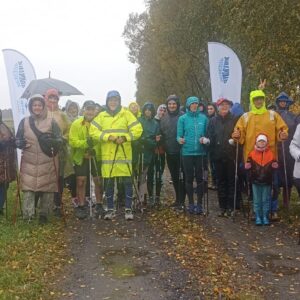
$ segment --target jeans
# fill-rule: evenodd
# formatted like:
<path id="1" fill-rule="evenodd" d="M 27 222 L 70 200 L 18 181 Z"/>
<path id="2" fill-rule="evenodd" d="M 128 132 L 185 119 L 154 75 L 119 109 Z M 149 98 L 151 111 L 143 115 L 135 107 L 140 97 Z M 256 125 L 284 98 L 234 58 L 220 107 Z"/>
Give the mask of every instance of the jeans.
<path id="1" fill-rule="evenodd" d="M 269 194 L 270 196 L 271 187 L 270 185 L 266 185 L 252 184 L 253 196 L 253 209 L 256 215 L 258 215 L 262 218 L 263 216 L 268 217 L 268 216 L 270 209 L 270 199 Z"/>
<path id="2" fill-rule="evenodd" d="M 125 192 L 125 208 L 131 209 L 132 207 L 133 190 L 132 185 L 132 181 L 131 177 L 118 177 L 120 184 L 124 184 L 123 185 Z M 114 179 L 116 178 L 105 178 L 105 184 L 104 182 L 105 187 L 105 191 L 107 202 L 107 206 L 109 210 L 114 209 Z"/>

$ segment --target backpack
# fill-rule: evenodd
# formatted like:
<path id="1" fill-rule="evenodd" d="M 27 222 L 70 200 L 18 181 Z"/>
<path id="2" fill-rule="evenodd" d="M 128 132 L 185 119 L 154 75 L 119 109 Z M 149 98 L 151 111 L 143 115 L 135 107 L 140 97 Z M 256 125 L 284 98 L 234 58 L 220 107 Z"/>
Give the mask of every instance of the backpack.
<path id="1" fill-rule="evenodd" d="M 61 146 L 61 142 L 55 136 L 52 132 L 42 132 L 36 128 L 33 117 L 29 117 L 29 121 L 30 127 L 36 136 L 38 140 L 41 149 L 43 153 L 49 157 L 53 157 L 57 155 L 59 151 Z M 53 128 L 53 123 L 52 126 Z"/>

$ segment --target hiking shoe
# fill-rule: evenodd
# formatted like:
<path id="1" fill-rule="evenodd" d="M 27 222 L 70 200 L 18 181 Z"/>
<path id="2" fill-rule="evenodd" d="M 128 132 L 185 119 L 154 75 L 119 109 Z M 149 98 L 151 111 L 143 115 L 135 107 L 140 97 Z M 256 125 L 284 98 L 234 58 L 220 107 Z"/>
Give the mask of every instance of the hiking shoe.
<path id="1" fill-rule="evenodd" d="M 40 225 L 44 225 L 48 223 L 48 219 L 47 216 L 43 215 L 40 215 L 39 218 L 39 222 L 38 220 L 39 224 Z"/>
<path id="2" fill-rule="evenodd" d="M 104 211 L 102 203 L 97 203 L 95 207 L 95 209 L 94 214 L 95 218 L 102 218 L 105 212 L 105 209 Z"/>
<path id="3" fill-rule="evenodd" d="M 133 215 L 132 210 L 127 208 L 126 210 L 125 208 L 125 220 L 133 220 L 134 216 Z"/>
<path id="4" fill-rule="evenodd" d="M 115 217 L 115 213 L 113 209 L 109 209 L 104 216 L 104 220 L 111 220 Z"/>
<path id="5" fill-rule="evenodd" d="M 188 208 L 188 212 L 191 214 L 194 214 L 195 210 L 195 205 L 193 204 L 189 204 Z"/>
<path id="6" fill-rule="evenodd" d="M 203 214 L 203 210 L 201 205 L 198 205 L 194 207 L 194 213 L 197 215 Z"/>
<path id="7" fill-rule="evenodd" d="M 85 206 L 79 206 L 75 208 L 75 214 L 76 218 L 80 219 L 80 220 L 84 219 L 88 216 L 87 211 Z"/>

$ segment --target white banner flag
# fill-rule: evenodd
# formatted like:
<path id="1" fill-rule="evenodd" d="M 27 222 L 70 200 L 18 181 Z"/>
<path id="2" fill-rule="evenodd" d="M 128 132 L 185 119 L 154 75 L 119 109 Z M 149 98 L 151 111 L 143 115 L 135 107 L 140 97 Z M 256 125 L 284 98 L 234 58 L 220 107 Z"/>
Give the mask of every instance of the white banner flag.
<path id="1" fill-rule="evenodd" d="M 15 50 L 11 49 L 3 49 L 4 60 L 5 62 L 10 93 L 11 103 L 15 132 L 17 132 L 18 126 L 21 120 L 25 117 L 29 115 L 28 107 L 28 103 L 27 99 L 21 98 L 21 96 L 26 88 L 32 80 L 36 79 L 36 76 L 34 68 L 30 61 L 21 53 Z M 19 150 L 17 151 L 18 157 L 18 162 L 20 167 L 21 151 Z"/>
<path id="2" fill-rule="evenodd" d="M 36 79 L 36 76 L 34 68 L 30 61 L 21 53 L 15 50 L 11 49 L 3 49 L 4 60 L 5 62 L 10 94 L 11 102 L 14 124 L 15 131 L 17 131 L 19 123 L 24 117 L 29 115 L 27 104 L 27 99 L 20 98 L 26 88 L 32 80 Z"/>
<path id="3" fill-rule="evenodd" d="M 209 61 L 210 71 L 210 75 L 212 94 L 212 101 L 215 102 L 220 98 L 226 98 L 230 100 L 235 103 L 241 103 L 242 70 L 240 61 L 238 57 L 232 49 L 223 44 L 215 42 L 209 42 L 208 45 Z"/>

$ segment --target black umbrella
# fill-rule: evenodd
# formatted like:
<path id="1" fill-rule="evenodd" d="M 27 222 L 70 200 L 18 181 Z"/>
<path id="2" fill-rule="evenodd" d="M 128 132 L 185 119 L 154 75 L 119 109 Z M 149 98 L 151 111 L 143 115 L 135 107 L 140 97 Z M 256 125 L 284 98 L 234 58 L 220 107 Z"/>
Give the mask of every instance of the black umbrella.
<path id="1" fill-rule="evenodd" d="M 32 80 L 23 93 L 21 97 L 22 98 L 24 98 L 29 99 L 32 95 L 36 94 L 40 94 L 45 95 L 45 94 L 47 90 L 52 88 L 57 89 L 60 95 L 62 96 L 79 95 L 83 95 L 80 91 L 71 85 L 64 81 L 52 78 L 47 78 L 43 79 L 40 79 Z"/>

